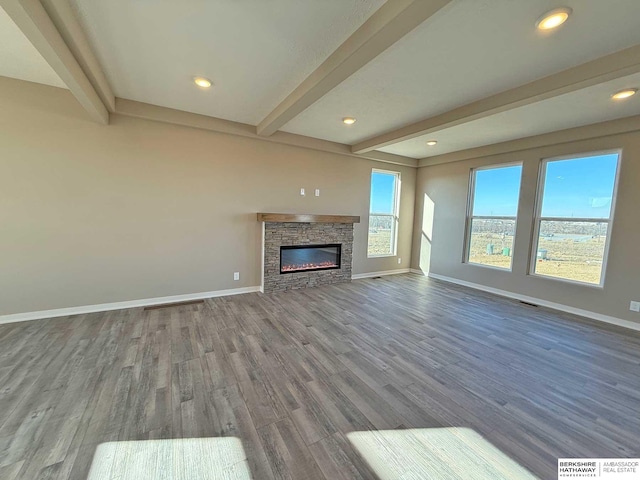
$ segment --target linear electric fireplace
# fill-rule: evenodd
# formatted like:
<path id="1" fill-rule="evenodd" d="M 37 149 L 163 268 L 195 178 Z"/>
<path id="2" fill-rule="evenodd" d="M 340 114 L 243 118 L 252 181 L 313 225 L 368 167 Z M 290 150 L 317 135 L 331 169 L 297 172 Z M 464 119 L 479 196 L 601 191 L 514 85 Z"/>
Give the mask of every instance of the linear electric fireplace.
<path id="1" fill-rule="evenodd" d="M 321 270 L 337 269 L 341 268 L 341 244 L 324 244 L 322 245 L 306 245 L 280 246 L 280 274 Z"/>

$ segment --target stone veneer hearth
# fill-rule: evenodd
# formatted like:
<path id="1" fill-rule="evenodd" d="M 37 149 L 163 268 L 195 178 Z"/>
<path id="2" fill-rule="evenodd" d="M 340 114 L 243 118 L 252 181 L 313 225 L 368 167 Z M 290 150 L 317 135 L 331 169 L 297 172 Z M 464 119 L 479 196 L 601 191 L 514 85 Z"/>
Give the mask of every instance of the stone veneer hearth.
<path id="1" fill-rule="evenodd" d="M 270 222 L 266 221 L 264 228 L 264 279 L 263 288 L 266 293 L 305 288 L 314 286 L 350 282 L 352 271 L 353 223 Z M 280 274 L 280 246 L 301 245 L 314 245 L 317 244 L 342 244 L 340 269 L 299 272 L 284 274 Z"/>

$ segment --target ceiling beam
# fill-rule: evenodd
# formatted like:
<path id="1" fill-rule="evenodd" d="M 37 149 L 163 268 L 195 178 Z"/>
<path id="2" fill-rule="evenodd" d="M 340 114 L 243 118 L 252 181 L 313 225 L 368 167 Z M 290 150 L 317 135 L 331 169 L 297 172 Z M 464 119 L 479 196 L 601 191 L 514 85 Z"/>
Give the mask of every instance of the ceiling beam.
<path id="1" fill-rule="evenodd" d="M 419 168 L 480 158 L 523 151 L 537 148 L 541 148 L 582 141 L 611 136 L 640 131 L 640 115 L 637 115 L 578 127 L 512 140 L 490 145 L 478 147 L 421 159 L 418 164 Z M 602 149 L 610 148 L 608 145 Z"/>
<path id="2" fill-rule="evenodd" d="M 279 132 L 269 137 L 260 136 L 256 134 L 255 127 L 251 125 L 154 105 L 116 97 L 116 105 L 115 114 L 124 116 L 201 129 L 219 133 L 234 135 L 270 142 L 346 156 L 356 159 L 364 159 L 416 168 L 419 160 L 413 158 L 382 152 L 371 152 L 364 155 L 352 154 L 350 145 L 284 132 Z"/>
<path id="3" fill-rule="evenodd" d="M 109 113 L 96 91 L 44 8 L 39 0 L 0 0 L 0 5 L 58 75 L 94 121 L 107 125 L 109 121 Z"/>
<path id="4" fill-rule="evenodd" d="M 544 100 L 640 72 L 640 44 L 626 49 L 568 69 L 523 85 L 465 105 L 435 116 L 375 137 L 353 145 L 351 152 L 361 154 L 406 140 L 435 132 Z"/>
<path id="5" fill-rule="evenodd" d="M 87 76 L 104 104 L 111 113 L 115 110 L 115 97 L 104 72 L 88 41 L 84 31 L 79 22 L 68 0 L 41 0 L 41 2 L 60 34 Z"/>
<path id="6" fill-rule="evenodd" d="M 343 43 L 312 73 L 270 113 L 258 124 L 256 131 L 260 136 L 270 136 L 284 125 L 349 77 L 450 2 L 452 0 L 389 0 L 379 9 Z"/>

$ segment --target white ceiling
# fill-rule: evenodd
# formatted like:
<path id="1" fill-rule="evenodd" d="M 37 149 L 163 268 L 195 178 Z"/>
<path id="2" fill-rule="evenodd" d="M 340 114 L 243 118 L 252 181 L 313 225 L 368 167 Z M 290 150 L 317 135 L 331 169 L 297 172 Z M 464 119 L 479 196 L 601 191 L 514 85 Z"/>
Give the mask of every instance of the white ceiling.
<path id="1" fill-rule="evenodd" d="M 567 23 L 555 31 L 543 35 L 534 28 L 534 22 L 543 13 L 559 5 L 558 1 L 540 0 L 457 0 L 417 28 L 283 127 L 284 131 L 352 144 L 508 89 L 640 43 L 640 0 L 562 0 L 560 4 L 572 7 L 574 11 Z M 419 158 L 432 153 L 425 144 L 422 149 L 411 148 L 412 156 Z M 345 116 L 354 116 L 358 120 L 353 126 L 345 127 L 339 120 Z M 545 116 L 530 120 L 541 128 L 548 122 Z M 597 112 L 590 110 L 590 117 L 597 120 Z M 387 152 L 400 153 L 394 148 L 385 148 Z M 583 120 L 576 114 L 576 125 Z"/>
<path id="2" fill-rule="evenodd" d="M 383 4 L 385 0 L 189 0 L 171 1 L 141 0 L 69 0 L 117 97 L 255 125 L 262 120 Z M 617 51 L 640 44 L 640 0 L 454 0 L 284 126 L 284 131 L 346 144 L 354 144 Z M 609 94 L 623 87 L 640 87 L 640 74 L 591 87 L 384 147 L 379 150 L 417 159 L 593 123 L 640 114 L 640 94 L 623 102 L 612 102 Z M 3 10 L 0 8 L 0 75 L 63 87 L 63 83 Z M 567 23 L 554 31 L 542 33 L 533 28 L 539 15 L 560 5 L 574 8 Z M 195 75 L 209 77 L 215 85 L 208 91 L 195 87 L 192 80 Z M 358 119 L 353 126 L 342 125 L 341 118 L 352 115 Z M 438 146 L 427 147 L 428 139 L 438 139 Z"/>
<path id="3" fill-rule="evenodd" d="M 70 0 L 74 7 L 115 93 L 119 97 L 255 125 L 260 121 L 384 3 L 384 0 L 188 0 L 172 1 L 142 0 Z M 198 90 L 192 83 L 193 75 L 202 75 L 212 80 L 215 86 L 207 91 Z"/>
<path id="4" fill-rule="evenodd" d="M 66 88 L 63 82 L 10 18 L 2 7 L 0 7 L 0 76 L 9 77 L 59 87 Z"/>
<path id="5" fill-rule="evenodd" d="M 621 101 L 611 101 L 610 94 L 633 85 L 640 85 L 640 74 L 636 74 L 574 92 L 497 114 L 457 126 L 441 130 L 435 134 L 429 134 L 382 148 L 381 151 L 417 158 L 424 158 L 480 146 L 488 145 L 514 139 L 527 137 L 634 115 L 640 115 L 640 95 Z M 425 143 L 433 137 L 437 137 L 438 145 L 430 147 Z"/>

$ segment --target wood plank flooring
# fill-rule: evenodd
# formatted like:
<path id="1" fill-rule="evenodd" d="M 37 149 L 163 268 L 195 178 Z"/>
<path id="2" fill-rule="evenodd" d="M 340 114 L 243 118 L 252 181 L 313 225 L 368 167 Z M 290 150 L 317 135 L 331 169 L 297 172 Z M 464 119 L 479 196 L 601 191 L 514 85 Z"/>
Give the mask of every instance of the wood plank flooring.
<path id="1" fill-rule="evenodd" d="M 251 294 L 208 300 L 203 304 L 151 310 L 133 309 L 4 325 L 0 326 L 0 479 L 85 479 L 96 448 L 102 442 L 231 436 L 240 438 L 254 479 L 376 479 L 376 475 L 346 435 L 355 431 L 464 427 L 472 430 L 541 479 L 556 478 L 557 457 L 640 457 L 640 338 L 639 334 L 412 275 L 401 275 L 272 295 Z"/>

